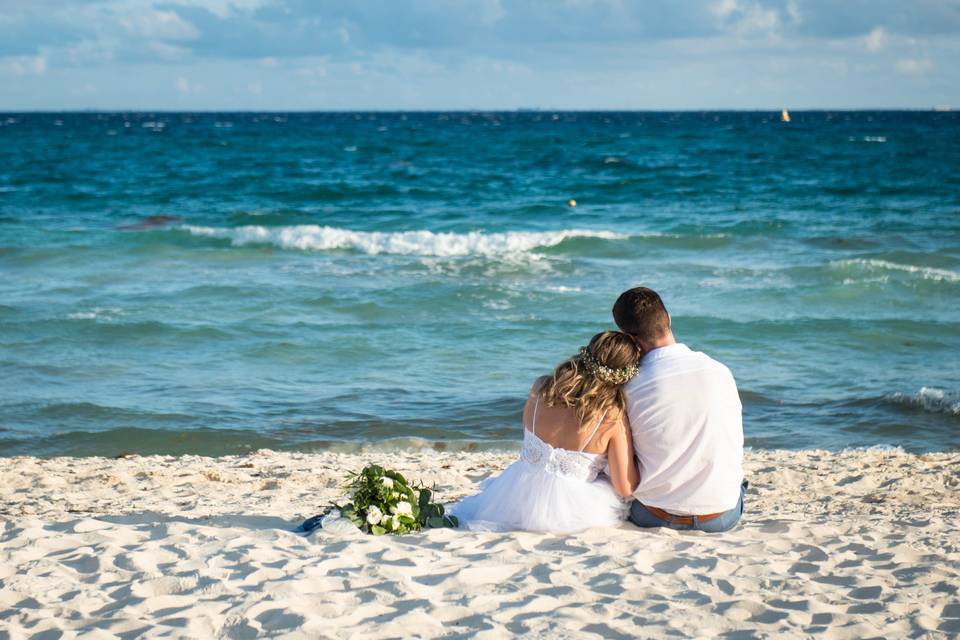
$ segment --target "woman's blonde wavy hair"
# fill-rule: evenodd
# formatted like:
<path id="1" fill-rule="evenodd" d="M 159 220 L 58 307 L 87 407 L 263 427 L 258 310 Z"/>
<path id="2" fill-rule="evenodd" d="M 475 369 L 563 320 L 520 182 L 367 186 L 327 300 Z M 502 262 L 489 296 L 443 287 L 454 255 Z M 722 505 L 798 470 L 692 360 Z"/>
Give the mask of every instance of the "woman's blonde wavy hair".
<path id="1" fill-rule="evenodd" d="M 617 418 L 625 409 L 625 401 L 622 390 L 622 385 L 608 382 L 590 373 L 581 356 L 574 356 L 558 365 L 552 375 L 544 378 L 537 392 L 540 398 L 549 406 L 563 406 L 575 408 L 581 430 L 593 425 L 605 411 Z M 606 331 L 594 335 L 587 348 L 594 361 L 609 369 L 627 369 L 637 366 L 640 356 L 640 350 L 630 336 L 622 332 Z"/>

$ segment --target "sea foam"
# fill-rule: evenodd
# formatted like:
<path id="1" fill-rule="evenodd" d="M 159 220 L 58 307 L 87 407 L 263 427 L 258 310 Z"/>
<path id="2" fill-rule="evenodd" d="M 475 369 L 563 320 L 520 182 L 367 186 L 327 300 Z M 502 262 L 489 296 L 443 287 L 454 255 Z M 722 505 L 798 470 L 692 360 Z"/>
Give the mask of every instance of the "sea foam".
<path id="1" fill-rule="evenodd" d="M 320 225 L 300 225 L 273 227 L 253 225 L 230 228 L 185 225 L 180 228 L 198 236 L 229 239 L 233 245 L 270 244 L 281 248 L 319 251 L 350 249 L 372 255 L 385 254 L 432 256 L 467 256 L 471 255 L 492 256 L 508 254 L 525 253 L 535 249 L 554 246 L 570 238 L 624 239 L 628 236 L 612 232 L 576 229 L 540 232 L 518 231 L 495 233 L 471 232 L 463 233 L 441 232 L 437 233 L 425 230 L 394 232 L 367 232 Z"/>
<path id="2" fill-rule="evenodd" d="M 951 270 L 896 263 L 878 259 L 868 259 L 859 258 L 836 261 L 830 264 L 840 267 L 859 267 L 871 270 L 890 270 L 906 272 L 916 274 L 926 279 L 954 282 L 960 282 L 960 273 Z"/>

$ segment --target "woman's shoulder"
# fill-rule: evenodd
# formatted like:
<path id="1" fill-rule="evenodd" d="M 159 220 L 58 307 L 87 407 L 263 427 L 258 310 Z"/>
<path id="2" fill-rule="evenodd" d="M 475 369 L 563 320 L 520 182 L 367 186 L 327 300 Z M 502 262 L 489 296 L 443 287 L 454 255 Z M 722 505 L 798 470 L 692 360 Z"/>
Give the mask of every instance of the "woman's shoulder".
<path id="1" fill-rule="evenodd" d="M 605 416 L 598 429 L 598 435 L 602 435 L 603 439 L 607 440 L 610 438 L 623 432 L 629 432 L 629 424 L 625 411 L 615 411 L 611 410 Z"/>
<path id="2" fill-rule="evenodd" d="M 544 388 L 547 383 L 551 380 L 551 376 L 545 375 L 539 377 L 535 379 L 531 387 L 530 392 L 530 396 L 535 395 L 540 393 Z"/>

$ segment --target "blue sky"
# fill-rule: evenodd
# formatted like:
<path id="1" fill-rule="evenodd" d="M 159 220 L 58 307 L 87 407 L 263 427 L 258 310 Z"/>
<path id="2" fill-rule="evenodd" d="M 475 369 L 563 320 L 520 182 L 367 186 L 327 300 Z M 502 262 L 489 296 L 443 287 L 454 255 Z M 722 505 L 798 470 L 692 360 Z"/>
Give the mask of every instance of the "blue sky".
<path id="1" fill-rule="evenodd" d="M 860 108 L 929 108 L 935 105 L 960 106 L 960 0 L 406 0 L 223 0 L 158 2 L 145 0 L 0 0 L 0 109 L 320 109 L 543 109 Z"/>

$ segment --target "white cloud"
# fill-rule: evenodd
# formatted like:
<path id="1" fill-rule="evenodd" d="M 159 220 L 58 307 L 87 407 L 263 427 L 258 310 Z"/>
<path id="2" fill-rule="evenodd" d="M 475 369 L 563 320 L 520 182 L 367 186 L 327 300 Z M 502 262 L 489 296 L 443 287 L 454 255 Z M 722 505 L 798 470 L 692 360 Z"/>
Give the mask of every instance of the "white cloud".
<path id="1" fill-rule="evenodd" d="M 739 35 L 762 34 L 777 31 L 781 25 L 780 15 L 776 9 L 769 9 L 754 1 L 728 0 L 719 0 L 708 7 L 710 12 L 714 14 L 722 23 L 735 33 Z"/>
<path id="2" fill-rule="evenodd" d="M 228 18 L 233 14 L 244 11 L 252 11 L 265 5 L 269 4 L 269 0 L 202 0 L 198 4 L 208 11 L 222 19 Z"/>
<path id="3" fill-rule="evenodd" d="M 0 58 L 0 68 L 10 74 L 18 76 L 31 75 L 40 75 L 45 73 L 48 67 L 45 55 L 37 55 L 35 56 L 15 56 L 4 58 Z"/>
<path id="4" fill-rule="evenodd" d="M 725 18 L 729 16 L 733 13 L 738 10 L 738 0 L 719 0 L 712 5 L 711 4 L 710 10 L 717 16 L 721 18 Z"/>
<path id="5" fill-rule="evenodd" d="M 900 73 L 910 75 L 922 75 L 932 70 L 934 66 L 933 60 L 927 58 L 905 58 L 897 61 L 894 68 Z"/>
<path id="6" fill-rule="evenodd" d="M 483 57 L 476 57 L 471 60 L 464 66 L 472 72 L 503 74 L 531 74 L 532 70 L 529 66 L 508 60 Z"/>
<path id="7" fill-rule="evenodd" d="M 165 11 L 151 10 L 149 11 L 138 11 L 120 19 L 120 23 L 126 31 L 134 35 L 150 39 L 167 40 L 193 40 L 199 37 L 199 33 L 195 26 L 182 18 L 175 11 Z"/>
<path id="8" fill-rule="evenodd" d="M 98 93 L 98 89 L 97 86 L 90 82 L 87 82 L 82 85 L 73 89 L 72 92 L 75 95 L 92 95 Z"/>
<path id="9" fill-rule="evenodd" d="M 799 7 L 796 0 L 788 0 L 786 7 L 786 12 L 792 22 L 799 24 L 803 21 L 803 17 Z"/>
<path id="10" fill-rule="evenodd" d="M 193 82 L 182 76 L 181 76 L 176 79 L 175 87 L 178 93 L 185 95 L 198 94 L 203 92 L 204 86 L 195 82 Z"/>
<path id="11" fill-rule="evenodd" d="M 170 44 L 165 42 L 154 41 L 147 44 L 148 49 L 161 59 L 167 61 L 173 61 L 182 60 L 190 55 L 190 50 L 184 47 Z"/>
<path id="12" fill-rule="evenodd" d="M 84 65 L 108 63 L 114 59 L 114 45 L 101 40 L 85 39 L 73 46 L 66 48 L 64 52 L 65 57 L 69 64 L 77 66 Z"/>
<path id="13" fill-rule="evenodd" d="M 502 5 L 501 0 L 484 0 L 481 4 L 481 22 L 486 25 L 490 25 L 496 23 L 506 16 L 506 12 Z"/>
<path id="14" fill-rule="evenodd" d="M 740 34 L 757 32 L 761 33 L 776 30 L 780 25 L 779 15 L 776 10 L 766 9 L 756 5 L 752 5 L 748 10 L 744 11 L 743 17 L 736 24 L 736 29 Z"/>
<path id="15" fill-rule="evenodd" d="M 869 52 L 878 52 L 884 47 L 888 39 L 888 35 L 885 29 L 881 27 L 875 27 L 868 35 L 864 37 L 864 41 L 866 48 Z"/>
<path id="16" fill-rule="evenodd" d="M 328 73 L 326 68 L 321 66 L 311 66 L 309 67 L 302 67 L 294 71 L 294 75 L 309 78 L 319 78 L 326 77 Z"/>

